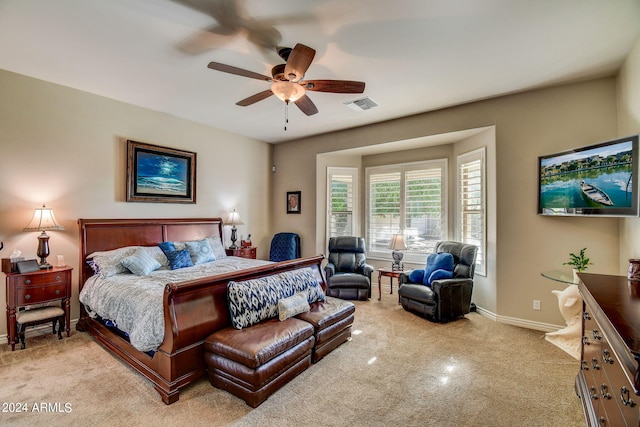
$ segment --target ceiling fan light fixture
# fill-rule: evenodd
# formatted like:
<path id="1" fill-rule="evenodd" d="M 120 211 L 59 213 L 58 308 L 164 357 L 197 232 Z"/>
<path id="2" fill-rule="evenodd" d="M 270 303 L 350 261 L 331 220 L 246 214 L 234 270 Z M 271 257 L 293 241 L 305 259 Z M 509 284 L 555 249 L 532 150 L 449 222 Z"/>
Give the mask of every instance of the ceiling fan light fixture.
<path id="1" fill-rule="evenodd" d="M 271 90 L 275 96 L 285 102 L 294 102 L 301 98 L 301 97 L 305 95 L 305 89 L 300 84 L 287 81 L 275 81 L 271 86 Z"/>

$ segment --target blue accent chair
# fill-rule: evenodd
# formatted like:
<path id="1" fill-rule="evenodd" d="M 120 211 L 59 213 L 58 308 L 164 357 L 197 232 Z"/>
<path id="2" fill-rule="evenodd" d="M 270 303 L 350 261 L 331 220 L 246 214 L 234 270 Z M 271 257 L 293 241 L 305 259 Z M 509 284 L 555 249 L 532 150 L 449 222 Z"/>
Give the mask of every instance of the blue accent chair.
<path id="1" fill-rule="evenodd" d="M 269 260 L 276 262 L 294 259 L 301 257 L 300 242 L 299 235 L 295 233 L 285 232 L 275 234 L 271 242 L 270 249 L 270 256 Z"/>

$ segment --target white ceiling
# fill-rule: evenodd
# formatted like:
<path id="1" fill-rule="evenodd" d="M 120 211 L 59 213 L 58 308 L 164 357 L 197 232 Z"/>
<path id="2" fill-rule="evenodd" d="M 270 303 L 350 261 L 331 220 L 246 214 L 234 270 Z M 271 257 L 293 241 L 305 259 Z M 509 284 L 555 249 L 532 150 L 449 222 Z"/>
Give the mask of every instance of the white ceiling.
<path id="1" fill-rule="evenodd" d="M 252 30 L 225 37 L 199 32 L 218 24 L 211 13 L 223 0 L 0 0 L 0 68 L 166 113 L 272 143 L 373 123 L 477 100 L 555 84 L 615 74 L 640 34 L 640 0 L 257 0 L 235 1 L 246 16 L 241 26 Z M 279 45 L 291 47 L 300 42 L 318 51 L 304 78 L 357 80 L 367 82 L 364 95 L 307 92 L 320 113 L 307 117 L 291 104 L 288 129 L 284 131 L 284 103 L 273 96 L 248 107 L 235 106 L 235 102 L 269 88 L 269 83 L 207 69 L 208 62 L 215 61 L 271 76 L 271 67 L 282 62 L 274 49 L 264 50 L 245 36 L 257 33 L 256 28 L 266 29 L 273 37 L 281 35 Z M 357 113 L 343 104 L 364 96 L 372 98 L 380 107 Z M 188 50 L 194 46 L 201 48 L 197 53 Z"/>

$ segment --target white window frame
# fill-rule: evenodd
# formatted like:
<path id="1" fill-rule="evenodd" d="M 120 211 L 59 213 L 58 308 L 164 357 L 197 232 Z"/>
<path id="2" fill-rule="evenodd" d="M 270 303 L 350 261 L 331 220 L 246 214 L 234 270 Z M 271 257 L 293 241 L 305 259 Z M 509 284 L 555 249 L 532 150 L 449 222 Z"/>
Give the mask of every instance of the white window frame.
<path id="1" fill-rule="evenodd" d="M 365 238 L 367 246 L 367 257 L 370 258 L 387 260 L 391 258 L 391 254 L 392 250 L 387 248 L 378 248 L 374 251 L 372 239 L 370 235 L 370 213 L 371 209 L 370 190 L 370 176 L 378 174 L 400 172 L 401 177 L 400 194 L 401 203 L 398 230 L 391 230 L 391 234 L 396 233 L 403 233 L 407 241 L 409 232 L 406 226 L 406 221 L 405 204 L 406 200 L 405 189 L 405 174 L 411 171 L 440 168 L 441 172 L 441 186 L 440 190 L 441 210 L 441 216 L 440 220 L 441 234 L 439 240 L 448 240 L 448 158 L 383 166 L 367 167 L 365 171 L 366 190 L 365 193 L 366 203 L 365 222 Z M 432 248 L 426 248 L 421 251 L 404 250 L 404 262 L 418 263 L 422 264 L 426 258 L 425 255 L 432 252 Z"/>
<path id="2" fill-rule="evenodd" d="M 347 175 L 351 177 L 352 181 L 352 200 L 351 225 L 352 235 L 360 235 L 359 228 L 357 228 L 360 223 L 359 220 L 358 198 L 359 178 L 359 169 L 355 167 L 327 167 L 327 177 L 326 224 L 326 242 L 328 242 L 330 237 L 334 237 L 331 232 L 332 206 L 331 202 L 332 196 L 332 186 L 333 176 L 338 175 Z"/>
<path id="3" fill-rule="evenodd" d="M 483 147 L 457 156 L 456 191 L 457 206 L 456 213 L 456 232 L 457 240 L 461 242 L 474 244 L 478 246 L 478 253 L 475 271 L 476 274 L 486 277 L 487 273 L 486 258 L 487 253 L 486 246 L 487 235 L 486 192 L 486 148 Z M 480 161 L 480 189 L 481 193 L 480 200 L 480 210 L 482 228 L 481 232 L 482 236 L 478 239 L 470 236 L 465 236 L 463 221 L 465 217 L 465 213 L 463 207 L 462 198 L 465 193 L 462 188 L 463 184 L 462 177 L 462 168 L 469 163 Z M 471 211 L 467 213 L 470 215 L 475 211 Z"/>

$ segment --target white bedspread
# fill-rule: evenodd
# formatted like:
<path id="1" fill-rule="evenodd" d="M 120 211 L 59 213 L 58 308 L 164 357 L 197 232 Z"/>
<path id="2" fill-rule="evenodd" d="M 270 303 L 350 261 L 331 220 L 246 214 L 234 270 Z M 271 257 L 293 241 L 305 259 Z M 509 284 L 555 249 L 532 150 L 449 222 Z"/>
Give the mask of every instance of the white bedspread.
<path id="1" fill-rule="evenodd" d="M 271 263 L 268 261 L 258 260 L 236 257 L 225 257 L 227 258 L 177 270 L 159 269 L 146 276 L 137 276 L 133 274 L 118 274 L 105 279 L 96 274 L 86 281 L 78 298 L 92 318 L 98 316 L 113 321 L 120 330 L 128 334 L 131 344 L 140 351 L 156 350 L 164 338 L 163 294 L 166 283 L 175 283 L 247 269 Z"/>

